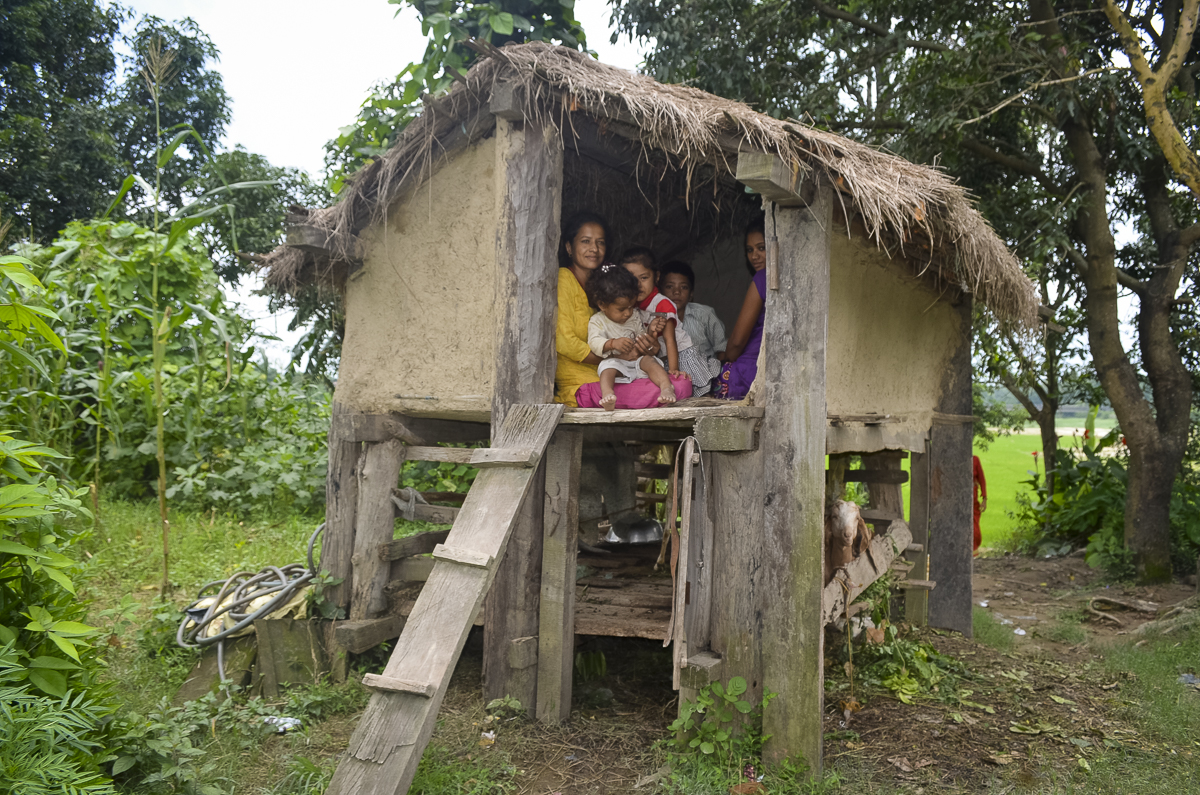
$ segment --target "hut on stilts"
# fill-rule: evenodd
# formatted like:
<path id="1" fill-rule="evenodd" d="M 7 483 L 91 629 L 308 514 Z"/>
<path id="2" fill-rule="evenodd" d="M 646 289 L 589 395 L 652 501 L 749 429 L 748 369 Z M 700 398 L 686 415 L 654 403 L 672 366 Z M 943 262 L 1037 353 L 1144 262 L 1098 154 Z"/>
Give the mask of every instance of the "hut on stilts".
<path id="1" fill-rule="evenodd" d="M 574 645 L 578 634 L 661 637 L 670 632 L 677 681 L 685 696 L 712 680 L 743 676 L 755 701 L 765 689 L 777 694 L 764 713 L 767 757 L 802 756 L 819 769 L 822 737 L 823 627 L 890 566 L 911 571 L 905 593 L 906 620 L 971 633 L 971 320 L 976 299 L 1005 322 L 1029 325 L 1037 315 L 1035 292 L 1014 258 L 954 183 L 934 170 L 793 121 L 778 120 L 692 88 L 662 84 L 543 42 L 491 49 L 445 97 L 433 98 L 387 153 L 357 174 L 332 207 L 292 214 L 285 244 L 269 255 L 268 285 L 285 292 L 316 286 L 343 294 L 346 328 L 329 437 L 328 505 L 320 566 L 345 581 L 333 594 L 351 619 L 334 633 L 343 648 L 359 651 L 400 634 L 386 671 L 366 678 L 375 693 L 327 792 L 401 794 L 408 789 L 467 632 L 483 618 L 485 697 L 512 696 L 541 721 L 563 721 L 570 713 Z M 740 230 L 765 209 L 768 268 L 763 351 L 752 395 L 738 404 L 702 400 L 645 411 L 569 409 L 554 404 L 556 277 L 561 218 L 584 208 L 608 215 L 618 238 L 693 264 L 697 296 L 731 324 L 747 285 Z M 636 458 L 645 445 L 679 444 L 680 560 L 676 581 L 614 577 L 620 587 L 577 591 L 578 542 L 638 506 L 637 475 L 664 476 Z M 827 585 L 823 573 L 824 504 L 850 481 L 867 483 L 876 538 Z M 404 460 L 468 462 L 481 470 L 460 508 L 428 504 L 396 487 Z M 397 515 L 453 524 L 449 531 L 393 541 Z M 396 597 L 411 580 L 424 581 L 415 603 Z M 901 502 L 904 458 L 911 474 L 911 504 Z M 484 441 L 487 448 L 445 447 L 438 443 Z"/>

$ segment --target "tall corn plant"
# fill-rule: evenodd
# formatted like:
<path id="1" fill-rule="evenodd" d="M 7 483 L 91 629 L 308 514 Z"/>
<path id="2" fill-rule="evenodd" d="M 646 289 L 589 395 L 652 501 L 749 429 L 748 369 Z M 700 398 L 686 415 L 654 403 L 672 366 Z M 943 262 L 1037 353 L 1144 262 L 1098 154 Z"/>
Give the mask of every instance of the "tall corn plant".
<path id="1" fill-rule="evenodd" d="M 163 372 L 168 342 L 173 333 L 182 328 L 193 312 L 207 314 L 228 348 L 231 341 L 222 322 L 197 305 L 191 304 L 184 307 L 162 306 L 159 299 L 160 259 L 190 231 L 222 212 L 228 216 L 233 248 L 238 249 L 232 205 L 219 200 L 230 191 L 275 184 L 274 180 L 229 184 L 222 179 L 222 187 L 202 194 L 166 218 L 162 216 L 162 172 L 182 144 L 194 145 L 213 166 L 214 172 L 220 173 L 197 131 L 190 124 L 181 124 L 164 131 L 161 122 L 161 92 L 177 76 L 173 67 L 174 51 L 162 49 L 161 40 L 151 40 L 140 71 L 155 108 L 155 182 L 151 186 L 137 174 L 130 175 L 124 181 L 106 216 L 115 208 L 135 185 L 146 193 L 151 205 L 155 239 L 162 239 L 162 246 L 151 258 L 151 305 L 146 308 L 152 336 L 153 392 L 157 470 L 157 494 L 161 525 L 163 574 L 160 592 L 166 595 L 170 590 L 170 528 L 167 505 L 167 482 L 164 420 L 166 409 L 163 386 Z M 174 133 L 164 145 L 164 132 Z M 168 224 L 169 228 L 164 237 L 163 230 Z"/>

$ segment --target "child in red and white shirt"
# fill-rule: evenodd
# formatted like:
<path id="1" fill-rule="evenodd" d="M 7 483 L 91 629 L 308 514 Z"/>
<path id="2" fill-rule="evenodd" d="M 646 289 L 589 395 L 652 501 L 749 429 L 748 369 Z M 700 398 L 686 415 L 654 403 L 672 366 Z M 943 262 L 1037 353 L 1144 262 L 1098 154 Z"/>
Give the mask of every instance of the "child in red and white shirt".
<path id="1" fill-rule="evenodd" d="M 705 364 L 679 320 L 675 304 L 657 289 L 657 261 L 650 249 L 639 246 L 626 250 L 618 263 L 635 276 L 639 286 L 639 298 L 638 307 L 649 330 L 659 334 L 660 347 L 665 354 L 668 372 L 673 376 L 684 376 L 693 382 L 693 397 L 708 393 L 711 377 Z"/>

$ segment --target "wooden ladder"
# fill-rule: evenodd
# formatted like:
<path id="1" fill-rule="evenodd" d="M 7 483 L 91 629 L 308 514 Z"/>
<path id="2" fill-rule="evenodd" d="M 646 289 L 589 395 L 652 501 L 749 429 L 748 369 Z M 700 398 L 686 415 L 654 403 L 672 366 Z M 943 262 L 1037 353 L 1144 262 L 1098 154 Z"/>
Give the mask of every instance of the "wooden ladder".
<path id="1" fill-rule="evenodd" d="M 510 409 L 489 449 L 476 451 L 471 463 L 481 468 L 444 544 L 439 544 L 432 553 L 435 563 L 382 675 L 367 674 L 362 682 L 375 691 L 325 794 L 330 795 L 402 795 L 407 792 L 432 731 L 455 664 L 501 560 L 518 513 L 548 443 L 562 414 L 563 405 L 516 405 Z"/>

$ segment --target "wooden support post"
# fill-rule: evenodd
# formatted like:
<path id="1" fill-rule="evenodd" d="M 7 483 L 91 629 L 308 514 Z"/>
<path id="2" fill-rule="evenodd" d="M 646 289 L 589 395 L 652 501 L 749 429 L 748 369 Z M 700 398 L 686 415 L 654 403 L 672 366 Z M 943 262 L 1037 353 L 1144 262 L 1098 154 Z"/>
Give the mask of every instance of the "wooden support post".
<path id="1" fill-rule="evenodd" d="M 713 559 L 717 554 L 713 546 L 713 527 L 708 496 L 709 489 L 708 482 L 711 477 L 711 454 L 701 453 L 701 463 L 693 472 L 694 496 L 691 503 L 690 544 L 687 565 L 688 598 L 686 624 L 689 652 L 689 664 L 694 655 L 710 648 L 710 621 L 712 602 Z"/>
<path id="2" fill-rule="evenodd" d="M 959 342 L 943 378 L 937 416 L 930 432 L 929 453 L 929 574 L 927 578 L 937 582 L 937 588 L 929 593 L 929 622 L 931 626 L 959 631 L 966 637 L 972 637 L 973 508 L 972 503 L 972 403 L 971 332 L 972 310 L 970 298 L 966 296 L 957 307 L 959 326 Z"/>
<path id="3" fill-rule="evenodd" d="M 693 509 L 693 481 L 695 446 L 695 438 L 689 437 L 684 441 L 682 453 L 679 459 L 681 469 L 679 506 L 680 523 L 678 529 L 678 562 L 675 575 L 675 586 L 671 630 L 671 640 L 673 647 L 673 686 L 677 691 L 680 686 L 680 671 L 687 664 L 688 652 L 687 619 L 688 576 L 690 556 L 690 534 Z"/>
<path id="4" fill-rule="evenodd" d="M 581 431 L 560 426 L 546 451 L 544 525 L 539 630 L 537 653 L 538 669 L 537 719 L 544 723 L 556 724 L 568 719 L 571 705 L 574 652 L 575 581 L 578 540 L 578 498 L 582 445 Z"/>
<path id="5" fill-rule="evenodd" d="M 829 186 L 820 186 L 810 207 L 797 209 L 768 208 L 767 234 L 780 240 L 779 290 L 767 293 L 763 346 L 766 370 L 758 375 L 764 385 L 766 410 L 761 435 L 765 455 L 763 468 L 765 601 L 763 640 L 764 686 L 777 695 L 764 713 L 764 733 L 770 737 L 763 751 L 767 761 L 802 757 L 818 779 L 822 767 L 824 628 L 822 618 L 826 408 L 825 369 L 833 200 Z"/>
<path id="6" fill-rule="evenodd" d="M 355 540 L 355 520 L 358 498 L 358 481 L 361 468 L 362 443 L 347 440 L 337 434 L 341 426 L 338 418 L 347 413 L 345 407 L 335 400 L 331 412 L 331 425 L 328 437 L 328 460 L 325 528 L 323 532 L 319 568 L 343 582 L 327 590 L 326 598 L 348 613 L 352 590 L 352 558 Z"/>
<path id="7" fill-rule="evenodd" d="M 354 574 L 349 619 L 356 621 L 380 616 L 387 611 L 388 602 L 384 589 L 390 578 L 390 565 L 380 557 L 378 548 L 393 538 L 395 510 L 391 500 L 392 489 L 396 487 L 404 457 L 404 444 L 395 438 L 387 441 L 367 444 L 364 454 L 360 481 L 353 558 Z"/>
<path id="8" fill-rule="evenodd" d="M 555 362 L 554 341 L 557 298 L 557 249 L 560 230 L 562 171 L 562 140 L 552 125 L 543 127 L 534 121 L 514 122 L 498 116 L 496 131 L 498 215 L 495 296 L 499 319 L 495 337 L 492 410 L 493 443 L 507 413 L 514 404 L 545 404 L 553 399 Z M 514 669 L 509 648 L 521 638 L 537 637 L 543 528 L 544 479 L 540 473 L 534 475 L 530 496 L 521 508 L 510 540 L 485 603 L 483 679 L 485 700 L 508 696 L 517 699 L 532 714 L 536 714 L 537 665 Z"/>
<path id="9" fill-rule="evenodd" d="M 929 580 L 929 558 L 927 553 L 929 540 L 929 455 L 925 453 L 913 453 L 910 466 L 911 477 L 909 524 L 913 545 L 921 548 L 907 552 L 905 559 L 914 565 L 909 574 L 912 579 Z M 916 626 L 928 626 L 928 591 L 912 589 L 904 593 L 904 617 L 907 622 Z"/>
<path id="10" fill-rule="evenodd" d="M 875 479 L 867 481 L 869 493 L 868 508 L 894 514 L 896 518 L 903 519 L 904 513 L 903 495 L 901 484 L 909 479 L 902 469 L 903 451 L 883 451 L 862 456 L 863 470 L 874 475 Z M 885 477 L 893 473 L 895 477 Z M 849 472 L 847 480 L 851 479 Z"/>

